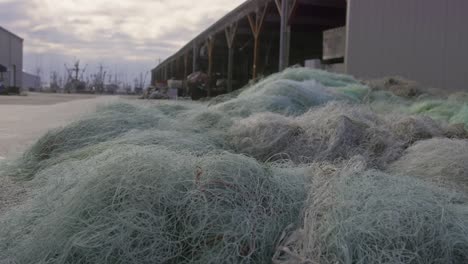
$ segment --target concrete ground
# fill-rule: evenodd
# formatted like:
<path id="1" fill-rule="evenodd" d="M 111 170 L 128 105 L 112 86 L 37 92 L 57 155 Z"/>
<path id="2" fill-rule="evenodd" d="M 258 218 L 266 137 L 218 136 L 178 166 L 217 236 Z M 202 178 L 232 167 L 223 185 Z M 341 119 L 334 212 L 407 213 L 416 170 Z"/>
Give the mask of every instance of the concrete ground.
<path id="1" fill-rule="evenodd" d="M 0 96 L 0 105 L 50 105 L 67 102 L 86 99 L 93 99 L 98 97 L 94 95 L 74 94 L 56 94 L 34 93 L 28 93 L 27 96 Z"/>
<path id="2" fill-rule="evenodd" d="M 3 159 L 13 159 L 18 156 L 45 133 L 49 130 L 55 128 L 65 125 L 77 119 L 81 116 L 94 111 L 98 105 L 112 102 L 118 100 L 117 96 L 70 95 L 66 94 L 48 94 L 30 93 L 26 96 L 0 96 L 0 166 Z M 26 184 L 19 182 L 14 182 L 10 178 L 0 175 L 0 216 L 10 208 L 19 204 L 27 198 L 29 194 L 29 188 Z"/>
<path id="3" fill-rule="evenodd" d="M 108 103 L 119 99 L 115 96 L 103 96 L 68 94 L 51 94 L 29 93 L 28 96 L 0 96 L 0 159 L 5 158 L 13 158 L 21 153 L 48 130 L 62 126 L 75 120 L 85 114 L 95 111 L 97 105 Z"/>

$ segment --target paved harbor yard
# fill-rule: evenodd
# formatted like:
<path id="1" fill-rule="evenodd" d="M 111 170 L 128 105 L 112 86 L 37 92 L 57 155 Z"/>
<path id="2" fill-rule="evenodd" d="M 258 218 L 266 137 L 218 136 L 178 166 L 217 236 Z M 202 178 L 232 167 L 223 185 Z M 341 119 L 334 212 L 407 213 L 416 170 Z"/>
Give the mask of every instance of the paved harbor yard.
<path id="1" fill-rule="evenodd" d="M 97 105 L 107 103 L 117 99 L 119 97 L 109 96 L 77 95 L 57 94 L 45 94 L 31 93 L 27 96 L 0 96 L 0 159 L 13 158 L 22 152 L 48 130 L 62 126 L 75 120 L 84 114 L 89 113 L 95 110 Z"/>

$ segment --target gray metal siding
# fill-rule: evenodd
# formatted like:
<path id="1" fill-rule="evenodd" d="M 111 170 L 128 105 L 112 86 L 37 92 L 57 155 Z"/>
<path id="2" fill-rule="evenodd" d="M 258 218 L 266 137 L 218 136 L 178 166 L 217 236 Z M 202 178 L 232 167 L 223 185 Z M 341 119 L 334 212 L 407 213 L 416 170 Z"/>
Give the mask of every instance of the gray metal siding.
<path id="1" fill-rule="evenodd" d="M 377 78 L 385 76 L 398 75 L 415 80 L 432 87 L 455 90 L 468 90 L 468 0 L 348 0 L 347 51 L 345 62 L 347 72 L 360 78 Z"/>
<path id="2" fill-rule="evenodd" d="M 10 86 L 16 85 L 18 87 L 22 87 L 22 80 L 23 58 L 23 40 L 0 27 L 0 64 L 1 64 L 7 67 L 8 71 L 5 75 L 5 85 Z M 13 73 L 13 65 L 15 65 L 16 69 L 15 75 Z M 16 76 L 16 83 L 14 84 L 13 76 Z"/>
<path id="3" fill-rule="evenodd" d="M 5 65 L 3 66 L 9 67 L 10 56 L 9 53 L 10 48 L 9 47 L 9 34 L 0 29 L 0 64 Z"/>
<path id="4" fill-rule="evenodd" d="M 33 88 L 34 89 L 39 89 L 40 87 L 41 81 L 40 77 L 35 75 L 24 72 L 22 74 L 22 87 L 25 89 Z"/>
<path id="5" fill-rule="evenodd" d="M 16 65 L 16 82 L 15 86 L 19 87 L 23 87 L 22 82 L 23 62 L 23 41 L 16 38 L 11 38 L 11 60 L 12 64 Z"/>

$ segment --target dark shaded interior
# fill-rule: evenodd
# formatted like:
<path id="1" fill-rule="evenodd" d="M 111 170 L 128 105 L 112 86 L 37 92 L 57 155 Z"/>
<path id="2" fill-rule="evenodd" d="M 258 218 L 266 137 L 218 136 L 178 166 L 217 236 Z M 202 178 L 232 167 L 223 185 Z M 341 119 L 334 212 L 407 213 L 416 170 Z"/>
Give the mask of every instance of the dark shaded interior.
<path id="1" fill-rule="evenodd" d="M 220 26 L 204 32 L 171 57 L 152 70 L 152 83 L 164 82 L 170 79 L 184 80 L 188 74 L 193 73 L 193 43 L 198 43 L 197 49 L 200 53 L 197 62 L 198 71 L 208 72 L 209 62 L 207 40 L 209 36 L 214 39 L 212 58 L 212 78 L 228 78 L 228 55 L 229 49 L 225 29 L 234 22 L 238 24 L 233 45 L 233 88 L 237 89 L 245 85 L 253 76 L 254 47 L 255 39 L 248 17 L 249 14 L 253 18 L 267 5 L 258 41 L 258 48 L 257 77 L 266 76 L 279 71 L 279 58 L 281 27 L 281 16 L 279 12 L 279 8 L 274 1 L 264 1 L 263 6 L 255 5 L 256 1 L 250 1 L 243 5 L 252 4 L 247 10 L 235 10 L 215 24 Z M 297 0 L 291 11 L 289 23 L 291 29 L 290 44 L 289 66 L 296 65 L 304 65 L 305 60 L 314 59 L 322 59 L 323 49 L 323 30 L 346 26 L 346 19 L 347 5 L 346 0 Z M 229 16 L 237 16 L 238 18 L 229 20 Z"/>

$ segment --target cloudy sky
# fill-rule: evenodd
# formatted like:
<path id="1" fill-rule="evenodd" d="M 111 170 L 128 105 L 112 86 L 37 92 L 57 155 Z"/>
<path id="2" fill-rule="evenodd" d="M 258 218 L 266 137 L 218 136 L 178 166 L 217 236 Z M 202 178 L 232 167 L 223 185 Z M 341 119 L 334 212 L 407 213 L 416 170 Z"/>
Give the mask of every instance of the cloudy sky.
<path id="1" fill-rule="evenodd" d="M 88 65 L 88 72 L 96 71 L 98 66 L 101 62 L 109 72 L 114 72 L 131 81 L 138 73 L 147 71 L 154 67 L 159 59 L 163 60 L 181 47 L 188 41 L 245 0 L 199 0 L 195 1 L 191 0 L 0 0 L 0 25 L 24 38 L 24 70 L 34 73 L 36 68 L 41 67 L 43 78 L 47 80 L 50 72 L 55 70 L 63 73 L 64 63 L 71 65 L 75 58 Z"/>

